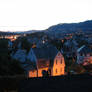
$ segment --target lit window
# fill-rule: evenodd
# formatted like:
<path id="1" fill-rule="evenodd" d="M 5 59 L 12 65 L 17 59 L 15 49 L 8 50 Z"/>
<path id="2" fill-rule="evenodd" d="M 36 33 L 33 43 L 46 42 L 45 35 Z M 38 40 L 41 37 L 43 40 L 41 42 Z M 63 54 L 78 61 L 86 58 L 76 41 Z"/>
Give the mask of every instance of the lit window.
<path id="1" fill-rule="evenodd" d="M 56 59 L 56 63 L 57 65 L 57 61 Z"/>
<path id="2" fill-rule="evenodd" d="M 56 72 L 57 74 L 57 70 L 56 68 Z"/>

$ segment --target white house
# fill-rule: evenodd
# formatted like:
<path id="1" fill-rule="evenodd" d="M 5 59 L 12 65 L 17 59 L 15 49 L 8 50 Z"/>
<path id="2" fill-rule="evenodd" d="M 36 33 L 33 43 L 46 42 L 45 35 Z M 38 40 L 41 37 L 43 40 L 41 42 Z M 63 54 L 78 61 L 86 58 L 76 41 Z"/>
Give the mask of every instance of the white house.
<path id="1" fill-rule="evenodd" d="M 77 63 L 80 64 L 87 65 L 88 64 L 92 64 L 92 49 L 88 46 L 83 45 L 83 46 L 78 49 L 77 52 Z"/>

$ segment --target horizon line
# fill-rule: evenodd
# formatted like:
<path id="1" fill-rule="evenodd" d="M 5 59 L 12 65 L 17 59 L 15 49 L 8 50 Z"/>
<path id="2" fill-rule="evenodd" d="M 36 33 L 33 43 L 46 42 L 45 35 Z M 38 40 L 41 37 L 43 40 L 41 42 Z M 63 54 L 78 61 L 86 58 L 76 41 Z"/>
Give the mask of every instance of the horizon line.
<path id="1" fill-rule="evenodd" d="M 65 22 L 61 23 L 54 24 L 46 28 L 42 29 L 35 29 L 23 30 L 24 31 L 21 30 L 17 31 L 19 30 L 14 31 L 10 30 L 0 30 L 0 32 L 21 32 L 34 31 L 41 31 L 46 30 L 52 26 L 53 26 L 57 25 L 62 24 L 60 25 L 67 24 L 77 23 L 75 24 L 80 23 L 90 21 L 92 21 L 92 19 L 88 20 L 90 19 L 82 21 L 74 22 L 67 22 L 63 23 Z M 5 27 L 3 28 L 8 27 L 19 27 L 19 28 L 21 27 L 24 28 L 22 27 L 27 28 L 25 27 L 29 28 L 26 26 L 0 26 L 1 27 Z"/>

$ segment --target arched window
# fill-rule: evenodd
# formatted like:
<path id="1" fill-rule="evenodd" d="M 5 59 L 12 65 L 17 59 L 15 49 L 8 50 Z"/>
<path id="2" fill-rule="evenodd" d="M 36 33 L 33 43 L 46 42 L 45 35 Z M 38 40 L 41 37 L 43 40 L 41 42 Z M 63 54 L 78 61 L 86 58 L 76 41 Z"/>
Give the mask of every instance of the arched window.
<path id="1" fill-rule="evenodd" d="M 57 70 L 56 68 L 56 72 L 57 74 Z"/>
<path id="2" fill-rule="evenodd" d="M 56 63 L 57 65 L 57 61 L 56 59 Z"/>

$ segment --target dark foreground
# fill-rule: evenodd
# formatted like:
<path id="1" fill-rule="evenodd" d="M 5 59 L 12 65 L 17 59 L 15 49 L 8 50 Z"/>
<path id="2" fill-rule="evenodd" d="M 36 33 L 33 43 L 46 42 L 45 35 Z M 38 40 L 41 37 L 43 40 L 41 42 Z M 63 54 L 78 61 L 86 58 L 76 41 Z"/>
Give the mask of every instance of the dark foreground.
<path id="1" fill-rule="evenodd" d="M 1 85 L 0 89 L 3 89 L 0 91 L 5 92 L 5 91 L 8 92 L 91 92 L 92 90 L 92 75 L 86 74 L 82 74 L 84 75 L 71 75 L 65 76 L 55 77 L 35 78 L 29 78 L 31 79 L 23 78 L 18 78 L 8 79 L 4 79 L 0 80 L 0 85 L 3 81 L 2 87 Z"/>

